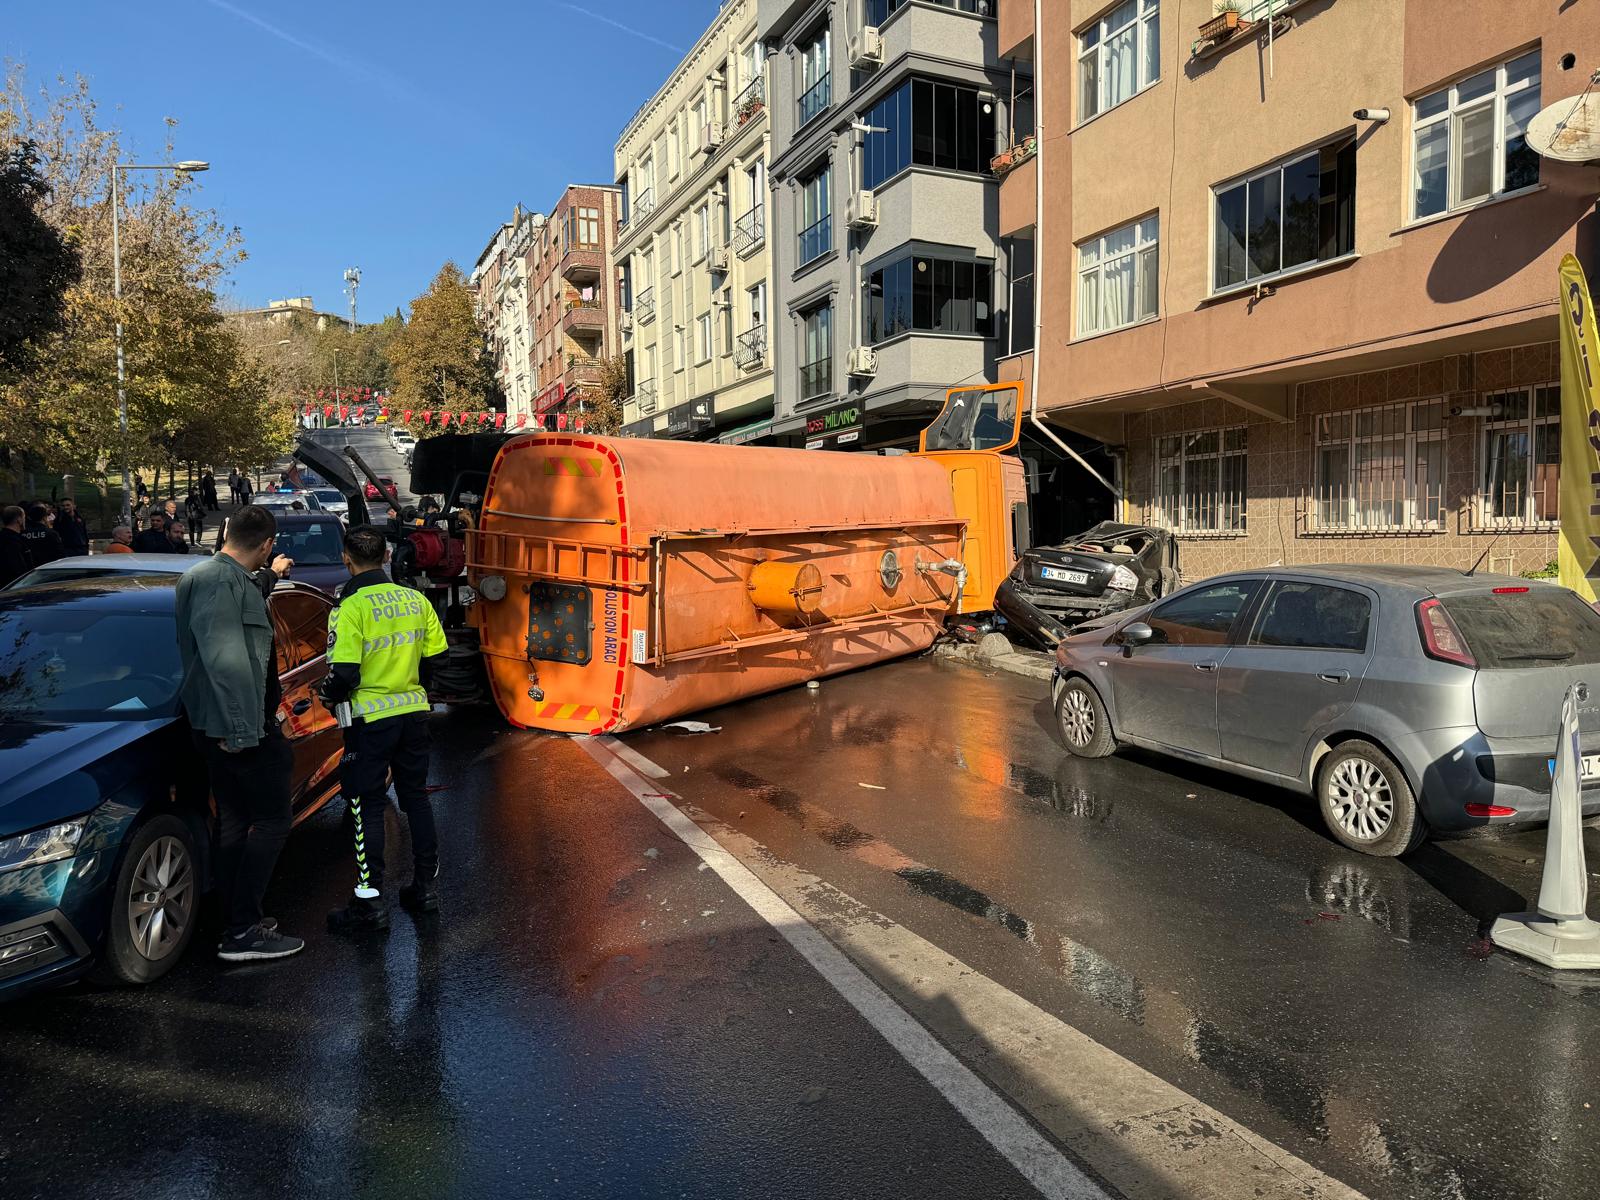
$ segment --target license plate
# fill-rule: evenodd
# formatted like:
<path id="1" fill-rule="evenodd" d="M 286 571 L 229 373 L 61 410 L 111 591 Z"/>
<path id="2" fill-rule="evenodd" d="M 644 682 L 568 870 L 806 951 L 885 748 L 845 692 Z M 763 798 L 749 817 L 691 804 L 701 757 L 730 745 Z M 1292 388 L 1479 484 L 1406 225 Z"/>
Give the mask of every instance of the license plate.
<path id="1" fill-rule="evenodd" d="M 1076 584 L 1086 584 L 1089 580 L 1088 572 L 1047 566 L 1041 566 L 1042 577 L 1047 580 Z"/>
<path id="2" fill-rule="evenodd" d="M 1580 766 L 1580 780 L 1586 782 L 1600 779 L 1600 754 L 1582 755 Z"/>

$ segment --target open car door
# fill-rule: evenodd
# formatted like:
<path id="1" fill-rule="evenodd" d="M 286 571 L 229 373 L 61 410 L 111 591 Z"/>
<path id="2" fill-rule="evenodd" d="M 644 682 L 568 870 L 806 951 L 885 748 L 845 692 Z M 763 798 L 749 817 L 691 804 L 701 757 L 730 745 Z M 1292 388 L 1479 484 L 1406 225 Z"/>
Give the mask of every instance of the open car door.
<path id="1" fill-rule="evenodd" d="M 368 522 L 368 512 L 363 489 L 357 481 L 348 461 L 336 452 L 308 438 L 297 441 L 292 457 L 323 477 L 345 497 L 348 506 L 347 523 L 351 528 Z"/>
<path id="2" fill-rule="evenodd" d="M 921 452 L 966 451 L 1002 452 L 1014 448 L 1019 442 L 1023 408 L 1023 383 L 1019 381 L 947 389 L 945 406 L 931 424 L 922 431 L 920 446 Z"/>

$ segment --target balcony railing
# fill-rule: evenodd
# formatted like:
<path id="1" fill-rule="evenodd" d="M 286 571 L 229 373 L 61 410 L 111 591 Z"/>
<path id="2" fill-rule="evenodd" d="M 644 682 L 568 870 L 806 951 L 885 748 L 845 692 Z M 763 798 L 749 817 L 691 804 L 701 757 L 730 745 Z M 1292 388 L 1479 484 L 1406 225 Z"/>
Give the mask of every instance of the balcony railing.
<path id="1" fill-rule="evenodd" d="M 741 370 L 753 370 L 765 365 L 767 353 L 767 333 L 764 323 L 753 327 L 738 338 L 734 356 L 736 367 Z"/>
<path id="2" fill-rule="evenodd" d="M 1037 149 L 1037 137 L 1029 134 L 1012 146 L 998 152 L 991 161 L 991 170 L 996 176 L 1003 177 L 1018 166 L 1035 156 Z"/>
<path id="3" fill-rule="evenodd" d="M 636 296 L 632 310 L 635 321 L 641 325 L 653 321 L 655 317 L 654 289 L 652 287 L 644 290 Z"/>
<path id="4" fill-rule="evenodd" d="M 600 359 L 590 356 L 571 354 L 566 357 L 567 372 L 576 382 L 597 383 L 600 379 L 602 364 Z"/>
<path id="5" fill-rule="evenodd" d="M 732 107 L 736 124 L 741 127 L 761 114 L 765 107 L 765 99 L 764 78 L 758 76 L 742 89 L 734 99 Z"/>
<path id="6" fill-rule="evenodd" d="M 641 220 L 649 216 L 653 211 L 655 204 L 652 188 L 646 188 L 635 197 L 632 204 L 631 221 Z"/>
<path id="7" fill-rule="evenodd" d="M 827 109 L 831 101 L 831 74 L 825 73 L 799 98 L 799 124 L 803 126 Z"/>
<path id="8" fill-rule="evenodd" d="M 637 384 L 633 400 L 641 415 L 651 415 L 656 412 L 657 404 L 656 384 L 654 380 L 647 380 Z"/>
<path id="9" fill-rule="evenodd" d="M 831 214 L 826 214 L 799 234 L 799 263 L 803 266 L 832 249 L 831 228 Z"/>
<path id="10" fill-rule="evenodd" d="M 757 204 L 737 219 L 734 229 L 733 243 L 736 253 L 742 255 L 750 254 L 765 242 L 765 219 L 764 204 Z"/>
<path id="11" fill-rule="evenodd" d="M 802 365 L 800 369 L 800 400 L 804 402 L 828 395 L 832 392 L 832 359 L 830 355 L 815 362 Z"/>

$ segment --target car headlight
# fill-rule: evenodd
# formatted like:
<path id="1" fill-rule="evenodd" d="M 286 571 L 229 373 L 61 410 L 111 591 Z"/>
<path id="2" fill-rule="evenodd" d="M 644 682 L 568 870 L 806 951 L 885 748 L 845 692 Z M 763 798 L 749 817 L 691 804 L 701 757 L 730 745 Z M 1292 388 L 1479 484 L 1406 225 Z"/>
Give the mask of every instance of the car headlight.
<path id="1" fill-rule="evenodd" d="M 80 818 L 52 825 L 0 840 L 0 873 L 72 857 L 86 827 L 87 817 Z"/>
<path id="2" fill-rule="evenodd" d="M 1136 590 L 1138 585 L 1138 579 L 1134 572 L 1126 565 L 1119 565 L 1114 568 L 1107 586 L 1110 589 L 1130 592 Z"/>

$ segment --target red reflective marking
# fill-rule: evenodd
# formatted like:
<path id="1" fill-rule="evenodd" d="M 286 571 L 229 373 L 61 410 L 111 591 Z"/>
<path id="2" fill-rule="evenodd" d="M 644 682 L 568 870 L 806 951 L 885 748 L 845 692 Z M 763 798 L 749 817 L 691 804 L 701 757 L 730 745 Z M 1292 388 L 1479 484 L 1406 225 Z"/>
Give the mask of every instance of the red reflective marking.
<path id="1" fill-rule="evenodd" d="M 1506 806 L 1477 803 L 1467 803 L 1464 807 L 1468 815 L 1480 817 L 1503 817 L 1516 815 L 1517 810 Z"/>

